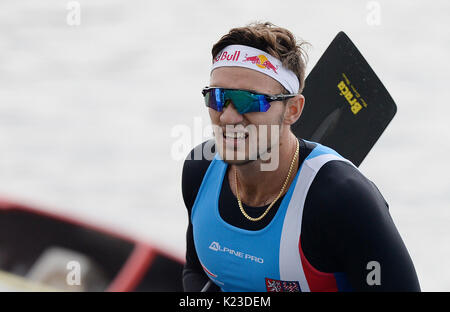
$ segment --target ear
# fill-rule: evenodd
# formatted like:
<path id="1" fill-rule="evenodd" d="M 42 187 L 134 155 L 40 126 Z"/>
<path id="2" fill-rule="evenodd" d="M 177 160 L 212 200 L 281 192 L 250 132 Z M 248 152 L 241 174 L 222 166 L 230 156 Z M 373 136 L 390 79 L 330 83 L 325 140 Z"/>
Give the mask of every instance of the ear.
<path id="1" fill-rule="evenodd" d="M 305 99 L 303 95 L 299 94 L 293 98 L 289 99 L 286 105 L 286 109 L 284 115 L 284 122 L 285 122 L 290 125 L 294 124 L 300 117 L 304 107 Z"/>

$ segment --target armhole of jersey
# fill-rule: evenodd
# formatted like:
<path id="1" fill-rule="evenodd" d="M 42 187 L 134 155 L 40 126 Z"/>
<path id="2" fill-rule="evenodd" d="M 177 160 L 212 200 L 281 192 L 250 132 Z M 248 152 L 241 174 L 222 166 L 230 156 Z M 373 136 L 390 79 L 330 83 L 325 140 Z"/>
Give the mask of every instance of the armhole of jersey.
<path id="1" fill-rule="evenodd" d="M 310 286 L 313 290 L 318 289 L 329 289 L 329 291 L 337 291 L 336 279 L 334 273 L 321 272 L 314 268 L 304 256 L 301 247 L 301 238 L 302 224 L 305 200 L 311 185 L 320 169 L 329 161 L 336 160 L 348 161 L 333 150 L 322 145 L 318 144 L 305 160 L 302 166 L 299 179 L 303 182 L 296 185 L 291 202 L 286 213 L 281 240 L 280 251 L 280 275 L 281 279 L 296 275 L 296 279 L 298 280 L 303 291 L 310 291 Z M 293 272 L 292 264 L 297 268 Z M 304 264 L 301 260 L 306 260 Z"/>
<path id="2" fill-rule="evenodd" d="M 298 246 L 301 260 L 305 276 L 309 287 L 311 292 L 317 291 L 328 292 L 347 291 L 351 291 L 348 281 L 344 273 L 340 272 L 324 272 L 319 270 L 310 263 L 303 251 L 301 243 L 301 235 L 300 233 Z M 338 154 L 333 153 L 332 159 L 329 160 L 323 163 L 318 170 L 316 170 L 313 180 L 309 186 L 308 191 L 317 175 L 322 168 L 328 163 L 334 161 L 341 161 L 347 163 L 351 165 L 357 169 L 352 162 L 344 158 Z M 333 156 L 340 156 L 340 158 L 334 158 Z M 302 221 L 303 219 L 303 215 L 304 209 L 302 212 Z M 311 169 L 313 168 L 309 166 Z M 300 231 L 301 234 L 301 228 Z"/>
<path id="3" fill-rule="evenodd" d="M 209 165 L 207 170 L 203 177 L 200 187 L 196 195 L 196 197 L 191 210 L 191 222 L 193 220 L 196 208 L 196 206 L 199 196 L 203 190 L 205 183 L 213 165 L 217 160 L 217 153 L 216 155 Z"/>

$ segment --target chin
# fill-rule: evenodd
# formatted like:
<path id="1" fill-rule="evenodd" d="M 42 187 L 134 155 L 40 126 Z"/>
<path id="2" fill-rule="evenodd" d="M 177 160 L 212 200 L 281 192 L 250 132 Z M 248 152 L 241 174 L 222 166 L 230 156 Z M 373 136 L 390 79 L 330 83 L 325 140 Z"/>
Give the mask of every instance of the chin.
<path id="1" fill-rule="evenodd" d="M 219 155 L 224 162 L 230 165 L 237 165 L 235 166 L 245 165 L 254 161 L 258 159 L 258 155 L 254 155 L 252 156 L 247 153 L 249 152 L 239 152 L 233 149 L 228 150 L 224 149 L 226 150 L 221 150 L 219 151 Z"/>

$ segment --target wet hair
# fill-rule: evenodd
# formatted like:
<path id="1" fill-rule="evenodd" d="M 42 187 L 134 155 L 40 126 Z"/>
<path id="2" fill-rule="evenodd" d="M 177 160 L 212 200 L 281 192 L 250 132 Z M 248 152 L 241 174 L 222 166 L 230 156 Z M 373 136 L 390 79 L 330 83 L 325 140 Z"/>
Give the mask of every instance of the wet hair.
<path id="1" fill-rule="evenodd" d="M 214 44 L 211 51 L 213 59 L 227 46 L 236 44 L 250 46 L 262 50 L 280 60 L 285 68 L 292 70 L 296 75 L 299 80 L 299 93 L 301 93 L 304 87 L 305 74 L 308 57 L 305 48 L 310 44 L 305 41 L 296 39 L 294 35 L 289 30 L 275 25 L 269 22 L 260 23 L 256 22 L 243 27 L 233 28 L 226 34 L 220 38 L 220 40 Z"/>

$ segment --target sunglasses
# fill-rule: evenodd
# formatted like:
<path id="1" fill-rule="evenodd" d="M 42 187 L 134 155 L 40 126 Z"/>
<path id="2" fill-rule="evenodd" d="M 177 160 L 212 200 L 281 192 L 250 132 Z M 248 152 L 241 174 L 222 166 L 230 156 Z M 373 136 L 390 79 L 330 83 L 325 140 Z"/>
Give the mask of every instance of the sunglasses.
<path id="1" fill-rule="evenodd" d="M 265 112 L 269 110 L 270 106 L 270 102 L 276 101 L 280 101 L 295 97 L 297 94 L 284 94 L 274 95 L 260 94 L 245 90 L 235 89 L 229 89 L 210 87 L 205 87 L 202 91 L 205 101 L 206 106 L 220 112 L 231 102 L 239 113 L 242 114 L 253 112 Z"/>

